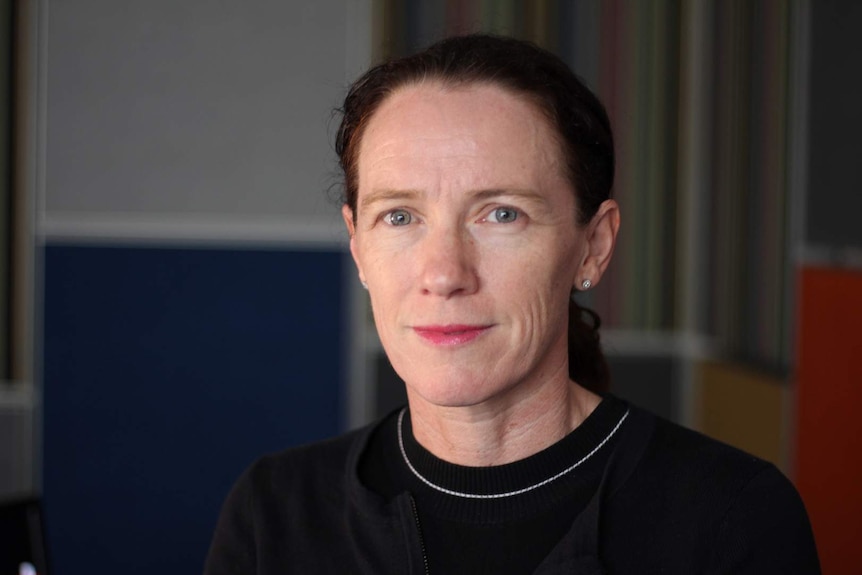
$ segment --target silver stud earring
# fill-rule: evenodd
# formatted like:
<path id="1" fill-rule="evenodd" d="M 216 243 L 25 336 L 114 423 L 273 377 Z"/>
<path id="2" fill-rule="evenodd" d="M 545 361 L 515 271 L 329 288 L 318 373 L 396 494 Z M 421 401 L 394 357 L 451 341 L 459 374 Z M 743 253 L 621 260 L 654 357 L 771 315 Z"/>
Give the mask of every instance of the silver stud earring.
<path id="1" fill-rule="evenodd" d="M 584 279 L 582 283 L 582 289 L 585 290 L 589 290 L 592 285 L 591 280 L 587 279 Z"/>
<path id="2" fill-rule="evenodd" d="M 360 280 L 360 282 L 363 288 L 367 290 L 368 290 L 368 285 L 364 280 Z"/>

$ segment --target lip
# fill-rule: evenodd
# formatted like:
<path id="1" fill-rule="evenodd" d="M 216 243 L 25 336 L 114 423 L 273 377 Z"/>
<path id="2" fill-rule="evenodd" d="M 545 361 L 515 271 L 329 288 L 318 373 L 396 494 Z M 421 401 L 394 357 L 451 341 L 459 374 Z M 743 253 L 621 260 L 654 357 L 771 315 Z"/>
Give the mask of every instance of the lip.
<path id="1" fill-rule="evenodd" d="M 464 344 L 474 340 L 480 336 L 493 326 L 489 325 L 472 325 L 450 324 L 448 325 L 437 325 L 415 326 L 413 328 L 414 332 L 424 340 L 435 345 L 442 346 L 452 346 Z"/>

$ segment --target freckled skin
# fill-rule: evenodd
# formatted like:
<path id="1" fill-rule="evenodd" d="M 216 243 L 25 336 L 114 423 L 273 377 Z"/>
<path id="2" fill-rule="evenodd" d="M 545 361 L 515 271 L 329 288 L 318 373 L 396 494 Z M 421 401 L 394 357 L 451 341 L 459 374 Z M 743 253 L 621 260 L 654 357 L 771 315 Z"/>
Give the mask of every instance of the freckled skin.
<path id="1" fill-rule="evenodd" d="M 574 192 L 564 173 L 553 129 L 533 104 L 498 87 L 484 84 L 453 88 L 430 82 L 400 89 L 383 103 L 369 122 L 359 148 L 357 213 L 343 209 L 360 278 L 367 282 L 377 329 L 392 365 L 405 382 L 414 421 L 442 416 L 464 420 L 495 419 L 502 434 L 521 434 L 545 413 L 570 409 L 573 385 L 568 378 L 566 338 L 569 292 L 587 276 L 596 284 L 606 263 L 599 262 L 590 246 L 591 226 L 577 226 Z M 436 345 L 419 336 L 416 327 L 455 325 L 481 326 L 481 335 L 462 345 Z M 439 441 L 450 444 L 458 441 L 438 428 Z"/>

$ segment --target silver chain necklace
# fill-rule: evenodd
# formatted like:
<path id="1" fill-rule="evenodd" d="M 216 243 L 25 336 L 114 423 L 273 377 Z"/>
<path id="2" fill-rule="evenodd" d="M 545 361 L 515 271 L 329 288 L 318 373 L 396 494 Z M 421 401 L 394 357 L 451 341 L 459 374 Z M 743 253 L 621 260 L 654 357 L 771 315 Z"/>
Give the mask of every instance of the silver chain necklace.
<path id="1" fill-rule="evenodd" d="M 397 425 L 398 441 L 400 450 L 403 458 L 410 471 L 421 481 L 433 489 L 440 492 L 457 497 L 473 499 L 499 499 L 518 495 L 532 491 L 550 483 L 564 476 L 572 471 L 590 458 L 610 440 L 618 430 L 629 414 L 629 408 L 625 412 L 615 426 L 605 438 L 592 450 L 582 458 L 566 469 L 553 476 L 527 487 L 509 492 L 489 494 L 468 493 L 451 490 L 436 484 L 425 478 L 413 465 L 409 459 L 404 446 L 403 435 L 403 420 L 407 407 L 404 407 L 399 413 Z"/>

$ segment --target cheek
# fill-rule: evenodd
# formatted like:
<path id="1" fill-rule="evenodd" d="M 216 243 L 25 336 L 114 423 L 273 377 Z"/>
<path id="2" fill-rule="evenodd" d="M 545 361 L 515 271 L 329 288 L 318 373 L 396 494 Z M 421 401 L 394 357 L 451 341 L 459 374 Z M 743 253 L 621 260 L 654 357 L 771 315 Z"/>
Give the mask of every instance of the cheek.
<path id="1" fill-rule="evenodd" d="M 370 278 L 374 278 L 378 285 L 387 285 L 402 279 L 409 271 L 406 267 L 409 263 L 409 258 L 405 257 L 406 251 L 403 246 L 391 240 L 383 242 L 377 241 L 373 236 L 364 238 L 357 245 L 357 254 L 358 260 L 370 282 Z"/>
<path id="2" fill-rule="evenodd" d="M 519 336 L 534 339 L 538 345 L 546 338 L 555 339 L 568 324 L 568 301 L 567 296 L 559 292 L 553 292 L 549 290 L 525 292 L 517 311 L 523 332 Z"/>
<path id="3" fill-rule="evenodd" d="M 404 301 L 407 293 L 413 283 L 412 277 L 413 271 L 410 267 L 410 259 L 404 257 L 404 251 L 375 249 L 362 251 L 362 262 L 364 274 L 368 285 L 368 289 L 373 315 L 379 329 L 385 329 L 387 322 L 397 318 L 400 303 Z"/>
<path id="4" fill-rule="evenodd" d="M 569 250 L 558 251 L 553 253 L 534 251 L 522 257 L 498 260 L 494 265 L 486 266 L 484 275 L 492 295 L 499 305 L 506 306 L 504 312 L 518 317 L 517 322 L 521 324 L 524 332 L 518 335 L 528 337 L 541 336 L 541 332 L 548 331 L 557 332 L 556 324 L 567 325 L 569 300 L 576 268 L 573 251 Z"/>
<path id="5" fill-rule="evenodd" d="M 515 249 L 501 250 L 486 254 L 483 258 L 482 275 L 504 292 L 526 298 L 535 297 L 553 299 L 564 293 L 567 298 L 572 287 L 577 267 L 577 255 L 573 248 L 560 249 L 550 243 L 547 249 L 533 249 L 520 247 Z"/>
<path id="6" fill-rule="evenodd" d="M 518 334 L 522 336 L 541 330 L 555 319 L 568 304 L 569 290 L 561 279 L 553 274 L 549 274 L 547 269 L 526 267 L 516 276 L 510 275 L 504 278 L 488 278 L 487 286 L 489 294 L 495 301 L 495 306 L 503 313 L 511 317 L 516 324 L 520 324 L 523 333 Z"/>

